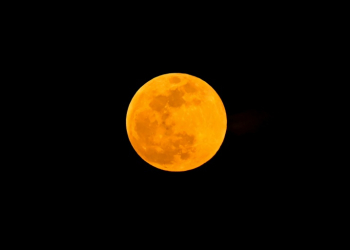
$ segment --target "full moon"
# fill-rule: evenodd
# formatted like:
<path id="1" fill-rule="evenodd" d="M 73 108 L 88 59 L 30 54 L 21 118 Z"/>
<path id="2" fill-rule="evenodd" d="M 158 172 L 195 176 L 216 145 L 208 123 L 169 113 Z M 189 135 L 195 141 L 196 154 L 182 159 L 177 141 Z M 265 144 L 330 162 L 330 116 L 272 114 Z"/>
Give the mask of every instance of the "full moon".
<path id="1" fill-rule="evenodd" d="M 127 134 L 132 146 L 138 155 L 145 161 L 156 168 L 167 171 L 176 172 L 186 171 L 197 168 L 207 162 L 216 154 L 223 142 L 226 133 L 227 125 L 227 118 L 225 109 L 222 101 L 218 94 L 208 83 L 197 77 L 188 74 L 178 73 L 169 73 L 153 78 L 142 86 L 140 88 L 133 97 L 127 110 L 126 123 Z"/>

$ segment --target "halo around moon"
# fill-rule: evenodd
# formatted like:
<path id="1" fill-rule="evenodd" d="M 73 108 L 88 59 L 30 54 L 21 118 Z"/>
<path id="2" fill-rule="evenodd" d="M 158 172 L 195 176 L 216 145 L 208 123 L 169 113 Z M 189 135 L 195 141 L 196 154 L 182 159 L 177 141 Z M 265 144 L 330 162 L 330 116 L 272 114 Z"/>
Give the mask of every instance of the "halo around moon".
<path id="1" fill-rule="evenodd" d="M 146 162 L 155 167 L 167 171 L 178 172 L 190 170 L 199 167 L 211 159 L 217 152 L 223 142 L 226 133 L 227 125 L 227 118 L 225 109 L 222 100 L 216 92 L 208 83 L 197 77 L 188 74 L 178 73 L 169 73 L 153 78 L 142 86 L 136 93 L 132 99 L 127 110 L 126 123 L 127 133 L 130 141 L 137 154 Z"/>

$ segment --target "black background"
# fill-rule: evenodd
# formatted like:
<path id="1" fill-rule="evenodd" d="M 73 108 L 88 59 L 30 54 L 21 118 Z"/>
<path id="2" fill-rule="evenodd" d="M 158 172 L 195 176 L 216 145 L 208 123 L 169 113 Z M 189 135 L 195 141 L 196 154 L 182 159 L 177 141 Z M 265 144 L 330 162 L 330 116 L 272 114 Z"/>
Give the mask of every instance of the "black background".
<path id="1" fill-rule="evenodd" d="M 175 194 L 179 197 L 204 197 L 209 193 L 228 196 L 235 195 L 246 197 L 253 195 L 261 199 L 283 197 L 289 192 L 295 192 L 305 181 L 305 169 L 295 163 L 295 157 L 300 153 L 295 145 L 293 125 L 293 109 L 297 104 L 298 99 L 293 97 L 293 90 L 303 74 L 303 59 L 299 58 L 300 48 L 282 34 L 276 31 L 248 34 L 243 31 L 231 34 L 202 32 L 194 33 L 169 28 L 169 30 L 153 30 L 150 35 L 130 36 L 117 30 L 113 36 L 98 35 L 78 38 L 79 43 L 72 49 L 71 44 L 59 56 L 59 80 L 57 86 L 62 94 L 59 103 L 63 109 L 62 127 L 57 132 L 65 137 L 58 159 L 64 159 L 60 168 L 60 174 L 70 187 L 77 187 L 109 195 L 117 190 L 127 197 L 170 197 Z M 175 173 L 158 170 L 142 160 L 136 153 L 129 142 L 126 131 L 126 112 L 132 97 L 141 86 L 154 77 L 171 72 L 187 73 L 203 79 L 215 89 L 224 103 L 228 118 L 228 130 L 221 148 L 211 160 L 198 168 L 187 172 Z"/>
<path id="2" fill-rule="evenodd" d="M 303 73 L 304 58 L 300 58 L 301 48 L 288 32 L 282 32 L 282 26 L 271 29 L 246 24 L 244 28 L 216 30 L 182 29 L 171 27 L 147 30 L 147 26 L 129 30 L 132 34 L 116 29 L 112 32 L 101 28 L 77 36 L 77 40 L 62 49 L 63 55 L 59 55 L 61 64 L 60 68 L 65 78 L 61 87 L 65 94 L 61 98 L 68 98 L 69 105 L 73 104 L 69 112 L 80 127 L 76 127 L 77 139 L 77 151 L 83 154 L 80 160 L 88 165 L 83 167 L 97 172 L 100 178 L 115 176 L 145 180 L 154 180 L 189 181 L 194 183 L 198 181 L 218 182 L 227 184 L 240 182 L 251 187 L 263 186 L 288 181 L 291 176 L 289 142 L 292 132 L 287 120 L 291 108 L 298 101 L 292 98 L 293 89 Z M 229 121 L 227 134 L 221 149 L 213 159 L 201 167 L 192 171 L 181 173 L 169 173 L 153 168 L 142 160 L 133 149 L 127 137 L 125 119 L 128 106 L 133 96 L 140 87 L 154 77 L 171 72 L 187 73 L 198 77 L 206 81 L 217 91 L 225 106 Z M 237 131 L 233 128 L 238 122 L 244 131 Z M 249 128 L 250 123 L 256 123 L 255 129 Z M 260 116 L 266 117 L 259 123 Z M 87 150 L 85 155 L 80 146 Z"/>
<path id="3" fill-rule="evenodd" d="M 58 97 L 55 108 L 61 114 L 54 124 L 60 128 L 56 131 L 60 140 L 59 160 L 67 161 L 61 170 L 60 176 L 67 176 L 69 183 L 95 188 L 95 182 L 113 189 L 115 184 L 124 190 L 140 192 L 149 188 L 160 193 L 170 190 L 185 194 L 190 190 L 218 190 L 228 194 L 238 189 L 248 192 L 287 192 L 296 187 L 295 181 L 303 181 L 303 174 L 293 160 L 299 152 L 294 146 L 293 116 L 299 100 L 294 94 L 308 79 L 305 73 L 308 69 L 309 52 L 305 53 L 310 44 L 307 38 L 308 28 L 304 25 L 303 29 L 296 28 L 296 24 L 287 19 L 279 22 L 274 19 L 245 19 L 227 16 L 214 23 L 211 19 L 197 18 L 187 23 L 167 19 L 167 25 L 162 25 L 159 19 L 133 23 L 114 16 L 100 16 L 85 18 L 81 16 L 76 20 L 65 23 L 49 24 L 42 44 L 45 52 L 41 63 L 54 59 L 54 63 L 45 66 L 45 73 L 53 84 L 48 87 L 52 94 L 46 98 Z M 228 118 L 228 130 L 221 148 L 211 160 L 197 169 L 180 173 L 172 173 L 159 170 L 144 162 L 136 153 L 129 142 L 126 131 L 126 112 L 132 97 L 141 86 L 154 77 L 171 72 L 187 73 L 201 78 L 214 88 L 224 103 Z"/>
<path id="4" fill-rule="evenodd" d="M 44 195 L 44 200 L 59 210 L 81 218 L 82 223 L 89 224 L 89 214 L 114 222 L 123 219 L 153 223 L 156 217 L 174 223 L 179 216 L 188 215 L 200 225 L 221 220 L 234 220 L 243 216 L 247 220 L 265 221 L 260 226 L 266 225 L 268 218 L 281 216 L 293 220 L 304 207 L 299 206 L 313 197 L 314 188 L 311 181 L 313 170 L 299 157 L 304 154 L 303 141 L 299 140 L 297 127 L 302 121 L 298 116 L 304 86 L 311 80 L 312 63 L 320 54 L 314 53 L 316 45 L 311 37 L 316 28 L 313 21 L 301 21 L 301 15 L 289 14 L 284 10 L 265 12 L 251 6 L 242 11 L 222 8 L 215 15 L 196 9 L 181 9 L 179 13 L 162 11 L 152 15 L 147 12 L 140 16 L 120 8 L 86 11 L 81 6 L 56 13 L 46 12 L 47 17 L 38 19 L 38 24 L 27 24 L 26 47 L 26 63 L 35 69 L 35 79 L 28 71 L 28 76 L 43 84 L 38 84 L 37 93 L 41 98 L 38 104 L 42 121 L 37 128 L 44 137 L 39 143 L 40 147 L 35 154 L 43 167 L 31 168 L 26 171 L 41 181 L 32 181 Z M 160 75 L 173 72 L 186 73 L 202 79 L 212 86 L 222 99 L 228 116 L 228 129 L 221 148 L 211 160 L 196 169 L 178 173 L 162 171 L 143 161 L 134 150 L 128 138 L 126 128 L 126 117 L 128 106 L 137 90 L 148 81 Z"/>
<path id="5" fill-rule="evenodd" d="M 213 249 L 224 248 L 231 245 L 292 245 L 309 239 L 309 243 L 324 242 L 328 235 L 320 240 L 320 231 L 329 232 L 327 220 L 333 223 L 341 208 L 337 196 L 346 188 L 331 189 L 338 180 L 340 174 L 330 175 L 331 169 L 337 169 L 336 159 L 325 150 L 324 156 L 314 144 L 325 145 L 326 132 L 333 134 L 334 130 L 320 128 L 326 121 L 338 124 L 331 116 L 335 110 L 330 108 L 334 94 L 321 94 L 319 89 L 327 89 L 336 82 L 335 74 L 327 68 L 337 60 L 327 58 L 326 53 L 345 56 L 337 47 L 342 40 L 335 35 L 345 36 L 341 26 L 343 17 L 334 18 L 322 3 L 305 4 L 236 2 L 223 3 L 210 1 L 194 3 L 137 1 L 91 2 L 82 3 L 13 3 L 14 9 L 4 8 L 4 29 L 10 31 L 2 37 L 7 43 L 2 50 L 10 55 L 2 70 L 9 74 L 8 85 L 14 89 L 13 95 L 6 91 L 1 93 L 10 99 L 3 108 L 11 114 L 11 119 L 5 118 L 3 122 L 13 124 L 13 130 L 3 131 L 12 141 L 4 147 L 12 154 L 2 153 L 11 160 L 3 166 L 4 173 L 8 168 L 13 175 L 3 174 L 3 185 L 5 216 L 10 222 L 5 231 L 15 239 L 10 243 L 65 245 L 97 244 L 99 250 L 103 244 L 119 248 L 136 244 L 157 245 L 167 248 L 180 243 L 182 248 L 186 246 L 213 243 Z M 171 72 L 187 73 L 201 78 L 213 87 L 223 101 L 228 116 L 228 129 L 221 147 L 212 159 L 196 169 L 178 173 L 159 170 L 145 162 L 137 155 L 128 138 L 126 128 L 127 109 L 134 95 L 141 86 L 154 77 Z M 316 123 L 309 123 L 318 113 L 320 118 Z M 329 156 L 330 162 L 323 161 Z"/>

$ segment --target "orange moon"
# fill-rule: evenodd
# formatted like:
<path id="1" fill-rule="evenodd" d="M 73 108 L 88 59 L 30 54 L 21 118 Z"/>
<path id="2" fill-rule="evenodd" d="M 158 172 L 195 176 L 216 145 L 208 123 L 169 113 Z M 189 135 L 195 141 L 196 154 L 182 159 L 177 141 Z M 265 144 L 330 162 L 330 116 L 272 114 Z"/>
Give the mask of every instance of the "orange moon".
<path id="1" fill-rule="evenodd" d="M 202 165 L 208 161 L 216 154 L 223 142 L 226 133 L 227 125 L 227 117 L 223 102 L 217 93 L 208 83 L 197 77 L 188 74 L 178 73 L 169 73 L 153 78 L 142 86 L 133 97 L 128 107 L 126 119 L 126 127 L 128 136 L 132 146 L 138 155 L 145 161 L 156 168 L 167 171 L 178 172 L 194 169 Z"/>

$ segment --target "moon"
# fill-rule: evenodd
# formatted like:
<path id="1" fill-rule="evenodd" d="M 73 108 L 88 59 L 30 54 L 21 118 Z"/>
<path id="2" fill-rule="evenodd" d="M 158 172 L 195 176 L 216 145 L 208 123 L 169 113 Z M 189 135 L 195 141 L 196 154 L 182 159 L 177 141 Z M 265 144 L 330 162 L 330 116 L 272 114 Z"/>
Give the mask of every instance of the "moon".
<path id="1" fill-rule="evenodd" d="M 221 99 L 217 93 L 210 85 L 200 78 L 188 74 L 180 73 L 170 73 L 158 76 L 145 83 L 136 93 L 133 97 L 127 110 L 126 123 L 127 135 L 132 146 L 138 155 L 149 164 L 159 169 L 172 172 L 180 172 L 194 169 L 209 161 L 217 152 L 221 146 L 225 137 L 227 126 L 227 118 L 225 108 Z"/>

